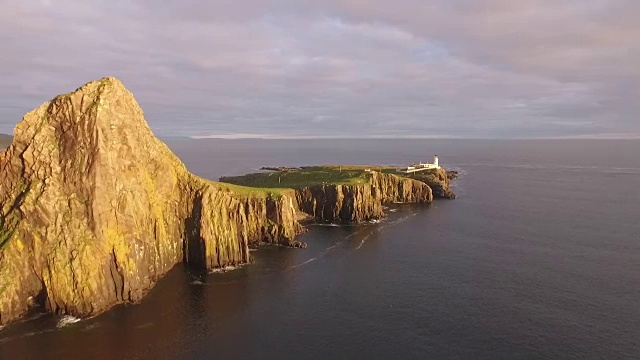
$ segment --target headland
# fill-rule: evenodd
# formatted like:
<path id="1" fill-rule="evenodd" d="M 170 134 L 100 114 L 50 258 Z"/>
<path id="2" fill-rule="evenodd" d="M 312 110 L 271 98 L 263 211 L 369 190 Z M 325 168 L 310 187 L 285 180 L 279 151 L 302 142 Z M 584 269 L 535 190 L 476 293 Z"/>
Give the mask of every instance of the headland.
<path id="1" fill-rule="evenodd" d="M 263 167 L 268 171 L 240 176 L 219 178 L 221 182 L 266 189 L 286 189 L 294 193 L 298 209 L 318 221 L 343 223 L 376 220 L 384 217 L 383 205 L 394 203 L 411 203 L 430 204 L 434 198 L 454 199 L 455 195 L 450 188 L 450 179 L 453 175 L 440 166 L 413 173 L 405 173 L 400 167 L 347 165 L 324 165 L 326 166 L 290 167 Z"/>
<path id="2" fill-rule="evenodd" d="M 305 247 L 294 238 L 305 230 L 300 221 L 359 222 L 384 218 L 384 204 L 397 203 L 430 204 L 435 197 L 453 198 L 446 170 L 440 167 L 414 174 L 402 174 L 397 168 L 342 165 L 299 168 L 276 168 L 272 171 L 212 181 L 195 176 L 151 131 L 136 100 L 118 79 L 109 77 L 88 83 L 70 93 L 58 96 L 25 115 L 17 125 L 9 147 L 0 153 L 0 326 L 8 324 L 31 312 L 47 312 L 78 317 L 95 316 L 118 304 L 138 302 L 173 266 L 182 263 L 198 273 L 251 262 L 249 248 L 264 244 L 294 247 Z"/>

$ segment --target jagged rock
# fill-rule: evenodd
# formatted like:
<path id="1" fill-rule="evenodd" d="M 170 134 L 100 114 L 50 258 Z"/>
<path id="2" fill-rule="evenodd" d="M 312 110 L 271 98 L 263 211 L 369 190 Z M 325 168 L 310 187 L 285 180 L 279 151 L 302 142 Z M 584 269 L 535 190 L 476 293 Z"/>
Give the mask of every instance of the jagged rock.
<path id="1" fill-rule="evenodd" d="M 309 166 L 286 172 L 282 171 L 274 173 L 255 173 L 242 176 L 221 177 L 219 181 L 241 185 L 275 187 L 289 187 L 296 197 L 299 213 L 305 213 L 315 220 L 346 223 L 376 220 L 384 217 L 383 204 L 398 203 L 432 203 L 435 194 L 425 180 L 412 178 L 389 172 L 393 168 L 387 168 L 383 171 L 375 171 L 364 166 L 334 165 L 325 166 Z M 429 182 L 438 186 L 439 195 L 448 190 L 448 183 L 441 184 L 439 178 Z"/>
<path id="2" fill-rule="evenodd" d="M 432 188 L 434 197 L 448 199 L 454 199 L 457 197 L 450 188 L 450 179 L 452 179 L 447 171 L 443 168 L 439 168 L 408 175 L 411 178 L 425 183 Z"/>
<path id="3" fill-rule="evenodd" d="M 303 230 L 297 219 L 294 193 L 263 192 L 201 179 L 188 172 L 180 160 L 152 134 L 134 97 L 116 78 L 105 78 L 87 84 L 71 93 L 59 96 L 27 114 L 16 127 L 12 145 L 0 155 L 0 326 L 10 323 L 25 313 L 31 304 L 38 304 L 53 312 L 81 316 L 95 315 L 118 303 L 139 301 L 161 276 L 181 261 L 203 270 L 249 262 L 248 245 L 262 241 L 299 246 L 294 237 Z"/>
<path id="4" fill-rule="evenodd" d="M 307 248 L 307 244 L 303 242 L 295 241 L 291 246 L 291 247 L 296 248 Z"/>
<path id="5" fill-rule="evenodd" d="M 301 210 L 317 219 L 329 222 L 359 222 L 384 218 L 383 203 L 430 203 L 433 199 L 432 189 L 422 182 L 393 175 L 376 172 L 371 172 L 371 178 L 369 184 L 345 185 L 330 184 L 313 186 L 296 189 L 297 202 Z"/>

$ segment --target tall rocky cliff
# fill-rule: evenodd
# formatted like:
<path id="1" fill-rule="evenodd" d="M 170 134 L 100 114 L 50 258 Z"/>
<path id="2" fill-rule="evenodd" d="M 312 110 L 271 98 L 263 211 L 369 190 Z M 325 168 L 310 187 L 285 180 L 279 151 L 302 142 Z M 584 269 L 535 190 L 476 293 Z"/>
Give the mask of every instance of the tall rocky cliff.
<path id="1" fill-rule="evenodd" d="M 457 197 L 450 188 L 450 177 L 447 171 L 443 168 L 437 168 L 439 169 L 434 169 L 408 175 L 408 177 L 425 183 L 432 188 L 434 197 L 439 198 L 450 199 L 454 199 Z"/>
<path id="2" fill-rule="evenodd" d="M 115 78 L 106 78 L 89 83 L 69 94 L 59 96 L 26 115 L 16 127 L 12 145 L 0 155 L 0 326 L 14 321 L 34 305 L 43 305 L 49 311 L 80 316 L 95 315 L 118 303 L 139 301 L 159 278 L 180 261 L 202 270 L 249 262 L 248 244 L 263 241 L 290 244 L 302 229 L 296 219 L 295 196 L 287 193 L 272 194 L 208 181 L 192 175 L 172 152 L 152 134 L 133 95 Z"/>
<path id="3" fill-rule="evenodd" d="M 389 174 L 385 174 L 377 172 L 372 172 L 369 184 L 345 185 L 319 185 L 301 188 L 296 190 L 298 205 L 302 211 L 320 220 L 331 222 L 357 222 L 383 218 L 383 203 L 430 203 L 433 199 L 432 189 L 422 182 Z"/>

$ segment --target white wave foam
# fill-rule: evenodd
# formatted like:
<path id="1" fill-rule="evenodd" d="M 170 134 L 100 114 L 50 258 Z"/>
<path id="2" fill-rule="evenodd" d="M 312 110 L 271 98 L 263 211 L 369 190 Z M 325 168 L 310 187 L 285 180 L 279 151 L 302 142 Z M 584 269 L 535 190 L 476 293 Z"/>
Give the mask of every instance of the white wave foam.
<path id="1" fill-rule="evenodd" d="M 227 266 L 220 268 L 213 269 L 208 272 L 210 273 L 223 273 L 231 271 L 236 270 L 242 267 L 242 265 L 237 265 L 239 266 Z"/>
<path id="2" fill-rule="evenodd" d="M 291 268 L 296 268 L 302 266 L 303 266 L 312 262 L 316 260 L 317 258 L 315 257 L 310 259 L 309 259 L 302 263 L 295 265 L 291 266 Z"/>
<path id="3" fill-rule="evenodd" d="M 65 315 L 59 320 L 56 326 L 58 327 L 56 328 L 61 328 L 78 322 L 82 320 L 81 319 L 69 315 Z"/>
<path id="4" fill-rule="evenodd" d="M 418 214 L 417 212 L 403 217 L 402 217 L 396 220 L 391 223 L 392 225 L 396 225 L 405 221 L 412 217 L 417 215 Z"/>
<path id="5" fill-rule="evenodd" d="M 309 224 L 308 226 L 328 227 L 341 227 L 350 226 L 350 224 L 345 224 L 327 223 L 316 223 L 314 224 Z"/>
<path id="6" fill-rule="evenodd" d="M 355 249 L 356 251 L 360 249 L 369 238 L 372 234 L 371 232 L 370 234 L 366 235 L 361 241 L 358 247 Z"/>

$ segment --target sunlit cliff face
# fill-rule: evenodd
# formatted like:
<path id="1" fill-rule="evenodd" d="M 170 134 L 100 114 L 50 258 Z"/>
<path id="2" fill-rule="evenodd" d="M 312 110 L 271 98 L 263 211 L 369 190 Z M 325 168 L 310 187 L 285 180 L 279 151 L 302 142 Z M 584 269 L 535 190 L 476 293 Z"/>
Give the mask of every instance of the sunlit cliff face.
<path id="1" fill-rule="evenodd" d="M 10 132 L 22 114 L 46 100 L 49 94 L 63 92 L 93 78 L 115 75 L 127 83 L 145 108 L 151 127 L 160 135 L 287 138 L 300 137 L 640 137 L 640 125 L 636 118 L 640 93 L 640 26 L 637 21 L 640 5 L 630 0 L 590 0 L 570 2 L 533 0 L 428 1 L 406 0 L 400 4 L 381 0 L 256 1 L 164 2 L 162 7 L 148 0 L 100 2 L 55 1 L 23 2 L 11 0 L 1 5 L 0 24 L 5 55 L 0 61 L 6 75 L 0 86 L 0 132 Z"/>

